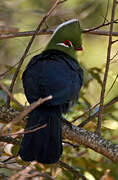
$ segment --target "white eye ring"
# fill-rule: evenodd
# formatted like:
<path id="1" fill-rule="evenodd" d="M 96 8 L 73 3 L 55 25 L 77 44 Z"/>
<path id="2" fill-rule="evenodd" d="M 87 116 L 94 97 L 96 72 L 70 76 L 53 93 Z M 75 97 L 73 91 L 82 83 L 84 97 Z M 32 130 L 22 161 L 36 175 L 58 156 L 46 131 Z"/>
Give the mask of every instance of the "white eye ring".
<path id="1" fill-rule="evenodd" d="M 63 46 L 69 48 L 73 46 L 71 42 L 72 41 L 67 40 L 65 41 L 63 42 L 65 43 L 57 43 L 57 45 Z M 69 44 L 66 44 L 67 43 Z"/>
<path id="2" fill-rule="evenodd" d="M 57 45 L 63 46 L 69 48 L 69 46 L 63 43 L 57 43 Z"/>

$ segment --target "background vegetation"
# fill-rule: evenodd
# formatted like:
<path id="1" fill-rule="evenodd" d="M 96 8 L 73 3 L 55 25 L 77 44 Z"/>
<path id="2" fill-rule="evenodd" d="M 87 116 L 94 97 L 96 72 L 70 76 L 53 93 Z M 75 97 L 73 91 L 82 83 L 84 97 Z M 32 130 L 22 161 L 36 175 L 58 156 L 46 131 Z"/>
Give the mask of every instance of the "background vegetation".
<path id="1" fill-rule="evenodd" d="M 83 68 L 85 73 L 85 77 L 84 84 L 78 104 L 72 108 L 66 116 L 66 118 L 70 121 L 82 114 L 92 106 L 99 102 L 102 83 L 105 67 L 108 43 L 108 36 L 92 35 L 87 33 L 82 35 L 83 43 L 83 52 L 78 52 L 78 60 Z M 54 0 L 46 1 L 48 0 L 21 0 L 17 1 L 13 0 L 0 0 L 0 28 L 4 30 L 0 32 L 0 34 L 6 34 L 6 28 L 10 27 L 14 27 L 13 31 L 30 31 L 35 30 L 42 18 L 48 11 L 54 3 Z M 110 160 L 95 152 L 81 145 L 72 145 L 64 141 L 64 145 L 63 143 L 64 151 L 61 160 L 73 167 L 90 180 L 118 180 L 118 166 Z M 92 0 L 68 0 L 60 5 L 51 15 L 46 22 L 50 29 L 55 29 L 56 26 L 66 20 L 73 18 L 78 18 L 80 22 L 82 29 L 86 29 L 100 25 L 104 20 L 108 2 L 107 0 L 100 0 L 96 1 Z M 0 40 L 0 74 L 1 74 L 10 69 L 13 65 L 19 61 L 26 47 L 28 42 L 31 37 L 18 37 L 16 38 L 4 39 Z M 30 50 L 24 62 L 17 79 L 14 89 L 14 97 L 23 105 L 27 104 L 24 94 L 21 79 L 22 73 L 31 57 L 39 53 L 43 50 L 50 39 L 50 35 L 42 35 L 36 37 Z M 109 139 L 114 143 L 118 144 L 118 103 L 115 103 L 104 112 L 102 123 L 102 135 L 105 139 Z M 106 90 L 105 99 L 105 103 L 109 102 L 112 98 L 116 96 L 118 92 L 118 80 L 117 78 L 118 70 L 117 66 L 118 62 L 118 56 L 116 55 L 112 61 L 111 61 Z M 60 180 L 69 180 L 74 179 L 73 173 L 57 164 L 52 166 L 46 166 L 39 164 L 32 164 L 33 168 L 35 168 L 37 172 L 45 172 Z M 0 169 L 0 175 L 1 179 L 6 179 L 30 165 L 22 161 L 17 157 L 6 162 L 5 166 Z M 1 162 L 17 153 L 19 146 L 6 143 L 0 142 L 0 160 Z M 9 87 L 14 73 L 17 67 L 13 67 L 0 81 L 7 87 Z M 76 126 L 88 116 L 98 111 L 98 106 L 74 123 Z M 86 130 L 94 131 L 96 126 L 96 118 L 85 126 Z M 6 103 L 6 94 L 0 89 L 0 104 L 1 106 Z M 112 45 L 112 53 L 111 58 L 115 55 L 118 50 L 117 42 Z M 111 13 L 112 1 L 110 1 L 107 16 L 107 20 L 110 21 Z M 23 128 L 20 124 L 16 126 L 13 126 L 10 132 L 15 132 Z M 109 30 L 109 26 L 105 26 L 100 30 Z M 117 22 L 114 26 L 114 31 L 118 31 Z M 0 128 L 4 127 L 4 122 L 0 122 Z M 115 16 L 118 17 L 118 5 L 117 7 Z M 12 102 L 11 104 L 16 110 L 16 105 Z M 43 25 L 41 29 L 45 29 L 47 25 Z M 112 39 L 117 41 L 117 36 Z M 115 83 L 113 83 L 115 79 Z"/>

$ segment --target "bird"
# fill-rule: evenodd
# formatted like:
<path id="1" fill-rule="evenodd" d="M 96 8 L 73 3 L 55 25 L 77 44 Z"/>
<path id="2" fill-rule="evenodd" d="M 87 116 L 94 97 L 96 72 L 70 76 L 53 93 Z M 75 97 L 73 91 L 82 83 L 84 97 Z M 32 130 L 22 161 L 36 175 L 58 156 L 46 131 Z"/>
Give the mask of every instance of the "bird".
<path id="1" fill-rule="evenodd" d="M 26 125 L 25 130 L 34 130 L 34 131 L 24 134 L 20 147 L 19 154 L 22 160 L 27 162 L 36 161 L 40 163 L 47 164 L 52 164 L 58 162 L 61 156 L 63 151 L 62 142 L 62 120 L 63 114 L 67 113 L 71 105 L 77 102 L 78 98 L 79 98 L 80 90 L 83 84 L 83 70 L 80 65 L 77 59 L 77 51 L 81 51 L 82 49 L 81 27 L 78 19 L 71 19 L 57 26 L 53 33 L 49 42 L 44 50 L 40 54 L 36 55 L 31 59 L 23 73 L 22 77 L 24 92 L 27 99 L 30 104 L 34 103 L 36 101 L 40 98 L 44 98 L 50 95 L 53 98 L 45 102 L 30 112 L 28 116 L 28 120 Z M 46 123 L 46 127 L 36 130 L 37 127 L 45 125 Z"/>

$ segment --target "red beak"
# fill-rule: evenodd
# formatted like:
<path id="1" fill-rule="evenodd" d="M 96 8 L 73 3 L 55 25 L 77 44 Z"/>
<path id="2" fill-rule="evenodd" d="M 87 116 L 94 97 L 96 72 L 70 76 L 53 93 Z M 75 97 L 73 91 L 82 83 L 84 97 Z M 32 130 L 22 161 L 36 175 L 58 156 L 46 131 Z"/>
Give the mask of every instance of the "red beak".
<path id="1" fill-rule="evenodd" d="M 75 48 L 75 50 L 80 51 L 84 50 L 83 49 L 81 45 L 79 48 Z"/>

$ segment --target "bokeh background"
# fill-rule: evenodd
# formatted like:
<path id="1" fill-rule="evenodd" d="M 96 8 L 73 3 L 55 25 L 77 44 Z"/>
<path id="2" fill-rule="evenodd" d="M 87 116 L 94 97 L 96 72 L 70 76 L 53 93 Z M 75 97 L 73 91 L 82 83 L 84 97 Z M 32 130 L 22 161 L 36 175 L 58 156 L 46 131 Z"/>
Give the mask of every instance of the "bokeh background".
<path id="1" fill-rule="evenodd" d="M 84 86 L 83 86 L 78 104 L 73 107 L 65 117 L 70 121 L 80 115 L 92 106 L 99 102 L 102 81 L 104 73 L 107 54 L 108 40 L 107 36 L 85 34 L 82 34 L 83 47 L 83 51 L 77 54 L 79 61 L 84 70 Z M 35 30 L 42 18 L 48 11 L 54 3 L 54 0 L 4 0 L 0 0 L 0 27 L 12 27 L 21 32 Z M 67 20 L 74 18 L 78 18 L 82 29 L 88 29 L 100 25 L 104 20 L 107 8 L 107 0 L 68 0 L 59 6 L 51 15 L 46 22 L 51 30 L 56 28 L 57 25 Z M 109 172 L 106 180 L 118 180 L 118 166 L 106 158 L 90 149 L 85 148 L 81 145 L 75 149 L 70 144 L 64 143 L 64 150 L 62 160 L 75 168 L 85 175 L 89 180 L 97 180 L 103 177 L 103 176 L 109 169 Z M 19 37 L 15 38 L 5 39 L 0 40 L 0 74 L 1 74 L 8 70 L 19 61 L 31 37 Z M 36 37 L 19 73 L 14 89 L 14 97 L 24 105 L 27 104 L 24 94 L 21 80 L 23 71 L 31 58 L 33 56 L 44 50 L 52 35 L 41 35 Z M 118 144 L 118 103 L 116 103 L 106 110 L 105 110 L 102 123 L 102 136 L 105 138 L 110 140 L 114 143 Z M 107 84 L 105 99 L 105 103 L 109 102 L 113 98 L 118 94 L 118 78 L 112 88 L 111 87 L 118 73 L 118 56 L 116 56 L 111 62 Z M 45 171 L 51 173 L 53 172 L 57 179 L 62 180 L 69 180 L 73 179 L 73 174 L 67 170 L 66 170 L 55 165 L 55 167 L 45 166 Z M 2 143 L 1 144 L 0 149 L 1 153 L 5 146 L 5 152 L 0 154 L 0 161 L 18 152 L 18 147 Z M 6 178 L 15 173 L 21 168 L 26 165 L 20 160 L 16 158 L 15 166 L 17 166 L 17 170 L 13 170 L 6 168 L 0 168 L 0 174 L 1 178 Z M 15 67 L 8 73 L 1 80 L 8 89 L 14 73 L 17 67 Z M 93 119 L 93 121 L 86 125 L 85 128 L 92 131 L 95 129 L 97 119 Z M 97 106 L 93 111 L 89 112 L 86 116 L 73 123 L 77 125 L 85 119 L 91 114 L 99 110 Z M 6 94 L 0 90 L 0 105 L 2 106 L 6 101 Z M 108 13 L 106 22 L 111 20 L 112 0 L 109 3 Z M 115 55 L 118 50 L 118 42 L 112 45 L 112 53 L 111 58 Z M 20 126 L 12 128 L 11 132 L 15 132 L 18 129 L 24 128 Z M 100 28 L 99 30 L 109 30 L 109 26 Z M 117 22 L 114 26 L 114 31 L 118 32 Z M 118 5 L 116 11 L 116 18 L 118 18 Z M 18 108 L 15 104 L 11 103 L 14 108 Z M 1 122 L 0 127 L 3 127 L 3 122 Z M 46 28 L 45 23 L 42 28 L 42 29 Z M 113 37 L 113 41 L 117 39 L 117 37 Z M 5 35 L 5 31 L 0 33 Z M 41 171 L 41 167 L 36 169 Z"/>

